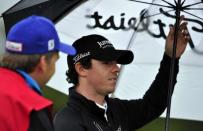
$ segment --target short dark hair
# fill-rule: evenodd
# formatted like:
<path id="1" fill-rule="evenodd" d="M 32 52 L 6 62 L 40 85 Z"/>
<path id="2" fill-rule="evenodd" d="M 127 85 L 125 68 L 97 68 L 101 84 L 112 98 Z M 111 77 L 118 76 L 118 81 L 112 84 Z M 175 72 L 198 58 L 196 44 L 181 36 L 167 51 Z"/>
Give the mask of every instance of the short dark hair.
<path id="1" fill-rule="evenodd" d="M 66 72 L 66 77 L 67 75 L 66 81 L 67 79 L 68 83 L 73 83 L 75 86 L 79 84 L 78 74 L 75 69 L 75 65 L 71 66 L 69 66 L 69 68 Z M 90 69 L 92 67 L 91 58 L 87 58 L 89 57 L 82 59 L 78 62 L 86 69 Z"/>

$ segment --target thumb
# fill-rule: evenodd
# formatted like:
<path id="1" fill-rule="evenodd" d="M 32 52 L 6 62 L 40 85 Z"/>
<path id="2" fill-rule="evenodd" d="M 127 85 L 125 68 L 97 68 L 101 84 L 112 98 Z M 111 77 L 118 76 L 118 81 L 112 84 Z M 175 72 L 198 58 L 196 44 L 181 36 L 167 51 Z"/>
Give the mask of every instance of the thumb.
<path id="1" fill-rule="evenodd" d="M 169 35 L 171 37 L 172 37 L 174 33 L 174 29 L 173 25 L 169 25 L 169 30 L 170 28 Z"/>

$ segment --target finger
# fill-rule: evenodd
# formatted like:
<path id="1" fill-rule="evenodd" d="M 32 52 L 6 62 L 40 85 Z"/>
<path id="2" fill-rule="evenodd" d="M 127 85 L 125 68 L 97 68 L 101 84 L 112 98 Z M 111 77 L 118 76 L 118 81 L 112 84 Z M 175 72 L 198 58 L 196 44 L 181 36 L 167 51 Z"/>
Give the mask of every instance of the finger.
<path id="1" fill-rule="evenodd" d="M 180 25 L 183 21 L 185 18 L 185 16 L 183 15 L 181 15 L 179 20 L 179 24 L 177 25 Z M 175 26 L 175 22 L 174 25 L 172 26 Z"/>
<path id="2" fill-rule="evenodd" d="M 189 36 L 190 35 L 186 24 L 185 26 L 181 27 L 181 33 L 185 36 Z"/>
<path id="3" fill-rule="evenodd" d="M 186 29 L 184 32 L 184 37 L 186 42 L 189 42 L 191 38 L 190 35 L 189 31 Z"/>
<path id="4" fill-rule="evenodd" d="M 186 43 L 190 41 L 190 35 L 188 29 L 186 29 L 188 28 L 184 29 L 181 33 L 183 40 L 184 38 L 185 44 L 188 44 Z"/>
<path id="5" fill-rule="evenodd" d="M 186 22 L 184 22 L 180 24 L 179 29 L 179 30 L 183 31 L 181 30 L 186 30 L 187 28 L 188 23 Z"/>
<path id="6" fill-rule="evenodd" d="M 186 45 L 190 40 L 192 38 L 189 36 L 185 36 Z"/>
<path id="7" fill-rule="evenodd" d="M 180 23 L 186 18 L 184 17 L 186 16 L 182 15 L 181 14 L 179 23 Z"/>
<path id="8" fill-rule="evenodd" d="M 183 29 L 181 33 L 185 36 L 189 36 L 189 31 L 186 29 L 184 29 L 184 31 Z"/>
<path id="9" fill-rule="evenodd" d="M 172 35 L 174 32 L 174 26 L 173 25 L 169 25 L 169 30 L 170 28 L 169 35 Z"/>

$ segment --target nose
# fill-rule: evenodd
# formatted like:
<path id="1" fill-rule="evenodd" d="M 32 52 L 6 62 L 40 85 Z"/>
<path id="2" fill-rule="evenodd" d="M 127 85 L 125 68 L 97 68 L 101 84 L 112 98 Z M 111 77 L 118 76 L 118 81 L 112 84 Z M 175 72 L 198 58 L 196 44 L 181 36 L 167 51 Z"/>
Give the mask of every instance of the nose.
<path id="1" fill-rule="evenodd" d="M 119 73 L 120 71 L 120 65 L 116 63 L 114 63 L 113 68 L 113 72 Z"/>

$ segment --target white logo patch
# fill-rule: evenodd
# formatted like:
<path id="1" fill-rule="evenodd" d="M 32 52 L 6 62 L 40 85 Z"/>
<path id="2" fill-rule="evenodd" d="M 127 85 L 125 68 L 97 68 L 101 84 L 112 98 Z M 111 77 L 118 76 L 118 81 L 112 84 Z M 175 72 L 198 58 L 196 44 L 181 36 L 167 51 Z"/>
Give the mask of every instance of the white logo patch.
<path id="1" fill-rule="evenodd" d="M 52 39 L 48 41 L 48 50 L 50 51 L 54 49 L 55 45 L 55 43 L 53 39 Z"/>
<path id="2" fill-rule="evenodd" d="M 96 42 L 99 44 L 100 48 L 102 48 L 105 49 L 103 48 L 113 47 L 113 46 L 110 41 L 106 40 L 100 42 Z"/>
<path id="3" fill-rule="evenodd" d="M 6 49 L 7 49 L 11 51 L 21 52 L 22 50 L 22 43 L 19 43 L 10 41 L 6 41 Z"/>

